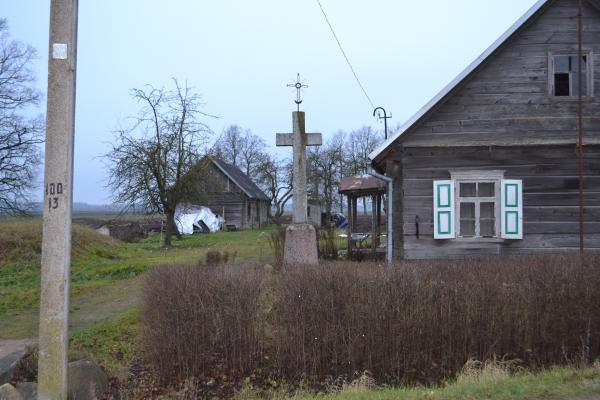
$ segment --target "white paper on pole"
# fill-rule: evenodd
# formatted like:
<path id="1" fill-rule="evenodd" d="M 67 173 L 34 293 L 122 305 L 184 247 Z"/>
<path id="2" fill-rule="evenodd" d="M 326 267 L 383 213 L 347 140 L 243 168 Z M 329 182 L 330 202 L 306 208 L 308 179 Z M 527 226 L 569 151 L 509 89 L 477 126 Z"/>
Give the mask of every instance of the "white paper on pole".
<path id="1" fill-rule="evenodd" d="M 68 57 L 68 48 L 67 44 L 63 43 L 54 43 L 52 47 L 52 58 L 55 59 L 67 59 Z"/>

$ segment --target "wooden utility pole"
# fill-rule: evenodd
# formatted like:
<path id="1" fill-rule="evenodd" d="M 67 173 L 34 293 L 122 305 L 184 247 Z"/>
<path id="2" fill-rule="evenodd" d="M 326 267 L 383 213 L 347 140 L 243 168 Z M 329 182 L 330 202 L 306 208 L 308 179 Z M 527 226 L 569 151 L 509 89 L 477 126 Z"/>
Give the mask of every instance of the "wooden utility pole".
<path id="1" fill-rule="evenodd" d="M 46 126 L 43 229 L 39 338 L 38 391 L 38 400 L 67 400 L 68 325 L 71 249 L 71 228 L 73 185 L 73 163 L 76 71 L 77 27 L 78 0 L 51 0 L 51 6 Z"/>

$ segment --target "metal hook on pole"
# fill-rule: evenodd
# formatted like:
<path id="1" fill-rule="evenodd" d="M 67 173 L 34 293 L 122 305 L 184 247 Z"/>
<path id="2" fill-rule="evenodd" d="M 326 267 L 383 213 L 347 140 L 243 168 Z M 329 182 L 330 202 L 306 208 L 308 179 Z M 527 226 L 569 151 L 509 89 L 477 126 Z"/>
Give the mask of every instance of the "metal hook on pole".
<path id="1" fill-rule="evenodd" d="M 392 115 L 387 116 L 386 110 L 382 107 L 378 107 L 374 109 L 373 113 L 373 117 L 377 117 L 376 116 L 380 119 L 384 119 L 384 121 L 385 139 L 387 140 L 388 136 L 387 121 L 388 119 L 392 118 Z M 377 114 L 378 110 L 383 112 L 383 118 L 382 116 Z"/>

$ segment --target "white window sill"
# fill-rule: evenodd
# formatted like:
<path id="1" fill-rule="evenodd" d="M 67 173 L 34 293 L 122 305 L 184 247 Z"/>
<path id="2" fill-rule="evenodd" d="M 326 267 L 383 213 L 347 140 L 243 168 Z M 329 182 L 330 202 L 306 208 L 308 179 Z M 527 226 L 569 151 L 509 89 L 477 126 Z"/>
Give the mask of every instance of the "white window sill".
<path id="1" fill-rule="evenodd" d="M 463 243 L 503 243 L 507 240 L 506 239 L 500 238 L 456 238 L 452 241 Z"/>

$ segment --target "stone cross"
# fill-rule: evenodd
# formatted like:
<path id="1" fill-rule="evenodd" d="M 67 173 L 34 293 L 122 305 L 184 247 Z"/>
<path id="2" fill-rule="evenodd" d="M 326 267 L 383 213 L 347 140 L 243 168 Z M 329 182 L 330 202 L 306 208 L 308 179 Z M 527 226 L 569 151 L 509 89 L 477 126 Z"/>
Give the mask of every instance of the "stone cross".
<path id="1" fill-rule="evenodd" d="M 322 144 L 322 138 L 320 133 L 305 133 L 305 113 L 300 111 L 299 107 L 302 102 L 299 91 L 308 86 L 302 84 L 298 73 L 297 82 L 287 87 L 294 87 L 297 91 L 297 97 L 295 102 L 298 106 L 298 111 L 292 113 L 293 125 L 293 133 L 277 133 L 276 138 L 276 146 L 293 146 L 293 223 L 286 228 L 283 267 L 318 265 L 318 256 L 315 227 L 308 223 L 307 208 L 307 169 L 306 146 L 318 146 Z"/>
<path id="2" fill-rule="evenodd" d="M 320 146 L 322 143 L 322 137 L 320 133 L 305 133 L 305 113 L 298 111 L 292 113 L 293 121 L 293 133 L 278 133 L 276 137 L 276 146 L 293 146 L 293 224 L 304 224 L 308 223 L 307 210 L 307 195 L 306 180 L 307 182 L 306 169 L 307 164 L 306 157 L 306 146 Z"/>

